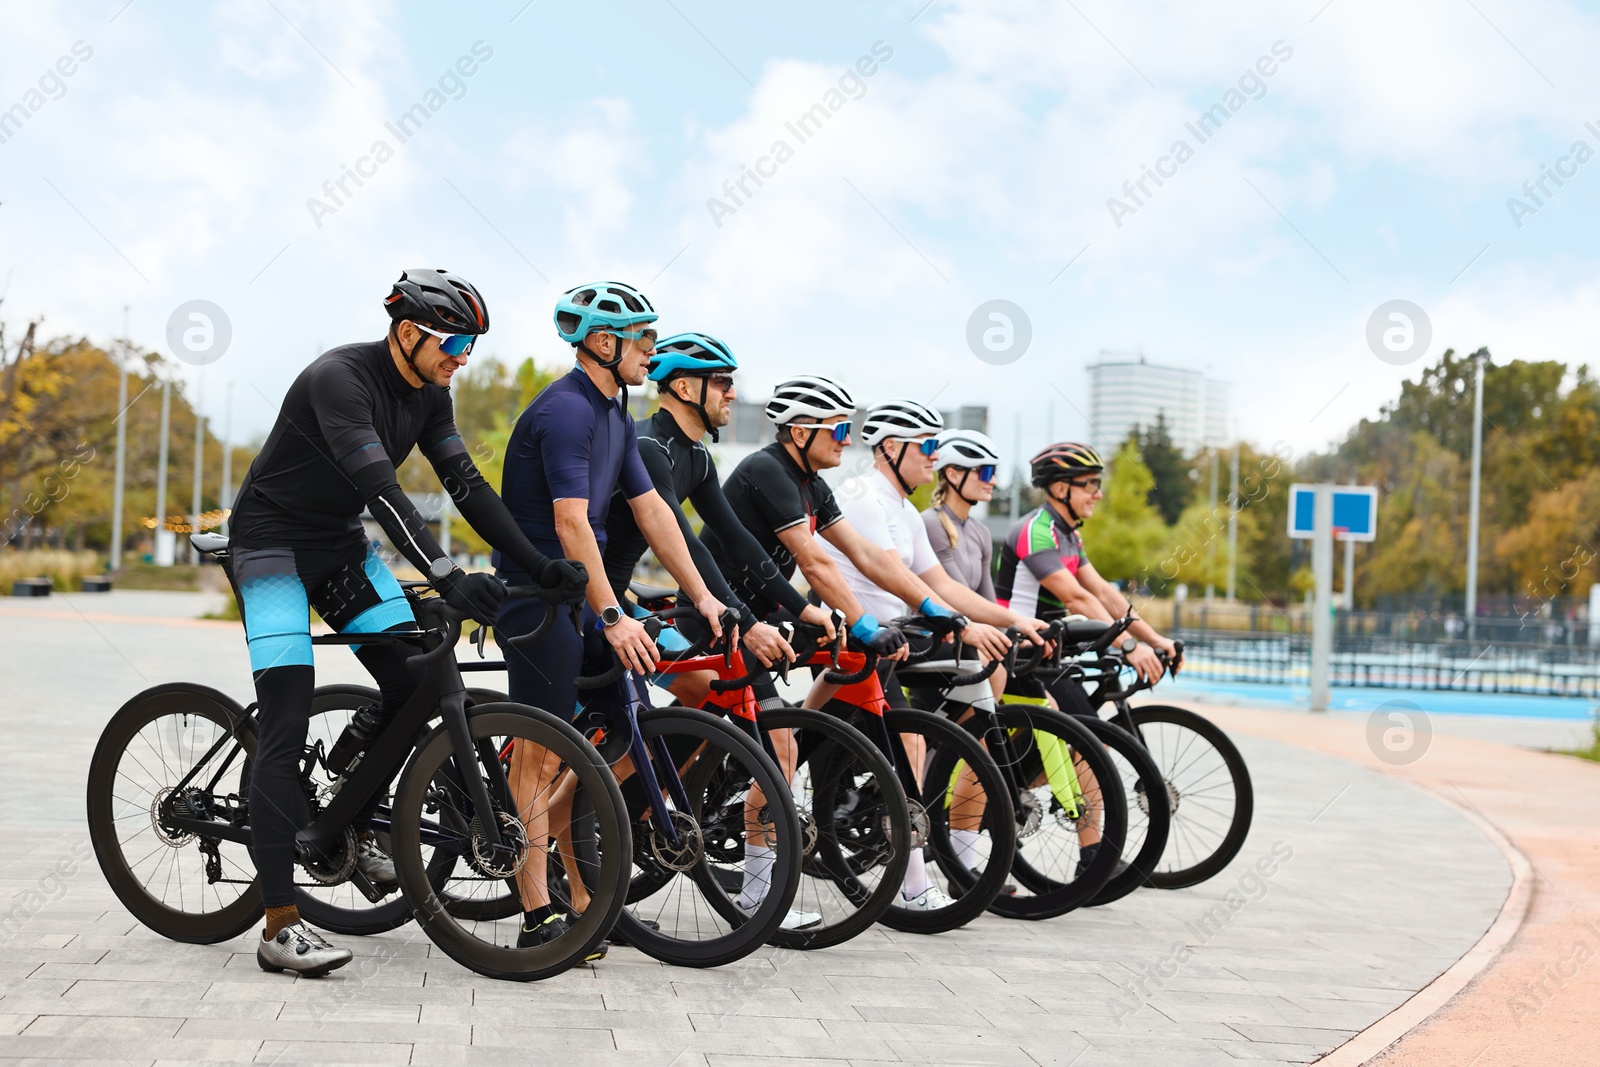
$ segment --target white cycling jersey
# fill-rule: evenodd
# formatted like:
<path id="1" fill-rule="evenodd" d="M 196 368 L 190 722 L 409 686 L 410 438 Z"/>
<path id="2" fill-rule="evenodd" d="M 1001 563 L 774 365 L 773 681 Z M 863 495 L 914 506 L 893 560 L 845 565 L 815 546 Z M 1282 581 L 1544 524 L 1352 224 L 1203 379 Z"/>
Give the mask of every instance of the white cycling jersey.
<path id="1" fill-rule="evenodd" d="M 886 549 L 891 549 L 914 574 L 920 575 L 940 564 L 920 513 L 883 471 L 875 469 L 862 479 L 866 490 L 855 497 L 841 491 L 835 496 L 846 521 L 867 540 Z M 846 555 L 824 539 L 823 546 L 839 566 L 853 593 L 866 611 L 882 622 L 915 612 L 918 606 L 906 604 L 893 594 L 881 589 L 866 578 Z"/>

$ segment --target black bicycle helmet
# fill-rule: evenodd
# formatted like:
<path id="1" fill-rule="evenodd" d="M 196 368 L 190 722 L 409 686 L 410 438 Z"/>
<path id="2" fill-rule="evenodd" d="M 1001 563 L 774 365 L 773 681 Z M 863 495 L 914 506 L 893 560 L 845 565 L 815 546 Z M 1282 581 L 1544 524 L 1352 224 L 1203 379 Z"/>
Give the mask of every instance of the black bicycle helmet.
<path id="1" fill-rule="evenodd" d="M 1030 459 L 1033 486 L 1042 488 L 1056 481 L 1074 481 L 1080 478 L 1100 473 L 1105 469 L 1105 463 L 1099 452 L 1090 445 L 1068 442 L 1051 444 Z"/>
<path id="2" fill-rule="evenodd" d="M 445 332 L 478 335 L 485 334 L 489 328 L 489 318 L 483 298 L 475 286 L 464 279 L 442 270 L 424 269 L 409 269 L 404 271 L 385 300 L 385 307 L 393 323 L 407 320 Z"/>

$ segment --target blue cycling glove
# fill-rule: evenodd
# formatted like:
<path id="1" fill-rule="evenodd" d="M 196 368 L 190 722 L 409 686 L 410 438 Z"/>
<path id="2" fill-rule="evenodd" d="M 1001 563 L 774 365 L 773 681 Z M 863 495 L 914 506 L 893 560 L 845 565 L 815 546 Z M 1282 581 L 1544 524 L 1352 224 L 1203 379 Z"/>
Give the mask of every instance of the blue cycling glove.
<path id="1" fill-rule="evenodd" d="M 936 603 L 930 598 L 925 598 L 919 608 L 921 614 L 928 617 L 939 618 L 954 618 L 959 614 Z"/>

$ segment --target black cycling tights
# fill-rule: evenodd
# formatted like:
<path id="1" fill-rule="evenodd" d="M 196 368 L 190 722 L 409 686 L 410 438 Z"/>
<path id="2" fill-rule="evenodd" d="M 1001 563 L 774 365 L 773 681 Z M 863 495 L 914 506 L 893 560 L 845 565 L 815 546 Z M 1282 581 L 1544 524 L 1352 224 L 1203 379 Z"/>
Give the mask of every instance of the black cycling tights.
<path id="1" fill-rule="evenodd" d="M 396 581 L 371 547 L 359 545 L 340 550 L 234 547 L 229 573 L 244 621 L 259 709 L 259 738 L 252 770 L 249 802 L 253 849 L 264 907 L 293 905 L 294 836 L 309 820 L 309 810 L 299 780 L 315 683 L 308 613 L 313 605 L 323 620 L 342 634 L 416 628 L 415 617 Z M 416 685 L 403 663 L 408 652 L 399 645 L 355 646 L 356 655 L 378 684 L 386 721 L 409 698 Z M 382 798 L 377 794 L 357 822 L 362 824 Z"/>

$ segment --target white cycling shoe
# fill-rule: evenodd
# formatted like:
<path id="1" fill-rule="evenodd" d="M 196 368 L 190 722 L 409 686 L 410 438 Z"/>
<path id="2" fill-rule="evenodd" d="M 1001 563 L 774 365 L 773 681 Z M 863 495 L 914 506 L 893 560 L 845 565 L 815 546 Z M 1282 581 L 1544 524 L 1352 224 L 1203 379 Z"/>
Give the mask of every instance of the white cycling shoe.
<path id="1" fill-rule="evenodd" d="M 931 885 L 919 895 L 908 899 L 903 894 L 899 907 L 914 911 L 932 912 L 951 906 L 955 901 L 936 886 Z"/>
<path id="2" fill-rule="evenodd" d="M 302 922 L 284 928 L 271 940 L 257 939 L 257 961 L 262 970 L 272 972 L 291 971 L 308 978 L 320 977 L 350 962 L 352 954 L 349 950 L 335 947 Z"/>
<path id="3" fill-rule="evenodd" d="M 780 929 L 791 931 L 805 930 L 821 924 L 822 920 L 822 914 L 794 909 L 790 909 L 780 924 Z"/>

